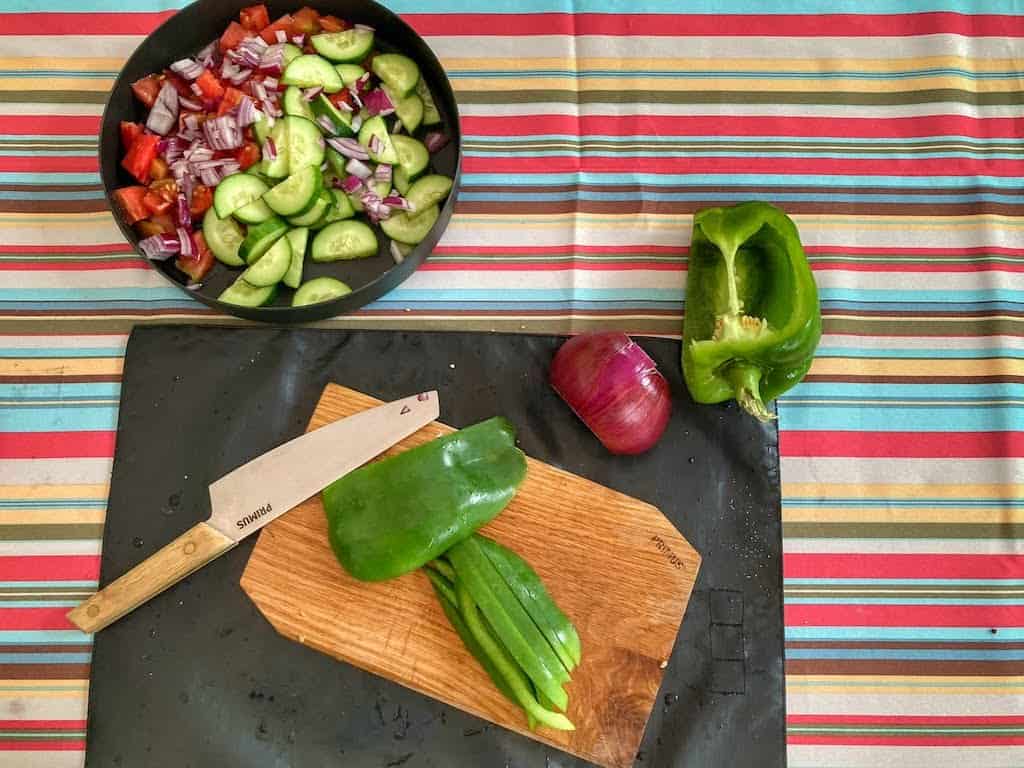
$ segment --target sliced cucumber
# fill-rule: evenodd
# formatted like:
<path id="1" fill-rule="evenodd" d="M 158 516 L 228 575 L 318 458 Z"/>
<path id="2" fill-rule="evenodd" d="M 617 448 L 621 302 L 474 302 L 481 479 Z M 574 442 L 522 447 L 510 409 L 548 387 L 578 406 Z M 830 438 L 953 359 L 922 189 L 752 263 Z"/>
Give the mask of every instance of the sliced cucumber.
<path id="1" fill-rule="evenodd" d="M 338 151 L 328 146 L 325 153 L 326 160 L 331 171 L 340 178 L 344 178 L 347 173 L 345 169 L 348 162 L 348 159 Z"/>
<path id="2" fill-rule="evenodd" d="M 290 156 L 288 126 L 284 119 L 278 119 L 270 131 L 269 135 L 274 144 L 276 154 L 274 160 L 263 160 L 263 172 L 269 177 L 278 179 L 286 177 L 288 173 Z"/>
<path id="3" fill-rule="evenodd" d="M 214 193 L 214 206 L 219 218 L 226 218 L 241 208 L 258 199 L 269 189 L 266 184 L 256 176 L 240 172 L 223 179 L 217 186 Z"/>
<path id="4" fill-rule="evenodd" d="M 393 169 L 393 184 L 400 194 L 406 195 L 411 186 L 412 182 L 409 176 L 401 166 L 395 166 Z"/>
<path id="5" fill-rule="evenodd" d="M 351 126 L 352 122 L 352 113 L 336 108 L 324 94 L 320 94 L 312 103 L 312 110 L 317 127 L 322 127 L 316 118 L 326 117 L 336 128 L 331 133 L 338 136 L 351 137 L 354 133 Z"/>
<path id="6" fill-rule="evenodd" d="M 351 218 L 355 215 L 355 210 L 348 196 L 338 189 L 330 190 L 332 198 L 332 204 L 329 209 L 322 225 Z"/>
<path id="7" fill-rule="evenodd" d="M 415 245 L 422 241 L 428 234 L 439 216 L 439 209 L 437 205 L 433 205 L 419 213 L 415 218 L 410 218 L 407 213 L 393 214 L 387 219 L 383 220 L 380 225 L 385 234 L 393 240 L 410 245 Z"/>
<path id="8" fill-rule="evenodd" d="M 366 149 L 373 161 L 380 163 L 394 164 L 400 161 L 393 142 L 393 137 L 389 136 L 385 122 L 380 116 L 374 116 L 364 121 L 359 133 L 358 142 Z M 381 144 L 377 153 L 370 151 L 371 137 L 376 136 Z"/>
<path id="9" fill-rule="evenodd" d="M 412 184 L 405 196 L 408 201 L 413 205 L 413 211 L 408 212 L 408 218 L 413 219 L 418 218 L 419 214 L 427 210 L 432 206 L 440 204 L 451 191 L 453 182 L 450 178 L 442 175 L 432 174 L 421 178 Z"/>
<path id="10" fill-rule="evenodd" d="M 282 103 L 284 111 L 287 115 L 293 115 L 304 117 L 309 120 L 314 120 L 314 115 L 310 103 L 304 99 L 302 89 L 296 86 L 288 86 L 285 91 Z"/>
<path id="11" fill-rule="evenodd" d="M 276 295 L 277 286 L 256 287 L 246 282 L 243 277 L 239 277 L 235 282 L 221 293 L 218 299 L 223 302 L 246 307 L 255 307 L 264 306 L 271 303 Z"/>
<path id="12" fill-rule="evenodd" d="M 291 43 L 283 43 L 283 59 L 285 67 L 295 59 L 303 55 L 302 48 Z"/>
<path id="13" fill-rule="evenodd" d="M 284 221 L 276 216 L 261 224 L 250 227 L 245 239 L 239 249 L 239 255 L 248 264 L 254 264 L 270 249 L 273 244 L 287 232 L 288 226 Z"/>
<path id="14" fill-rule="evenodd" d="M 262 256 L 244 272 L 242 276 L 248 283 L 257 287 L 274 285 L 281 281 L 290 268 L 292 257 L 291 247 L 287 236 L 282 236 L 276 240 L 263 256 Z"/>
<path id="15" fill-rule="evenodd" d="M 233 214 L 238 220 L 248 224 L 259 224 L 273 217 L 274 213 L 261 198 L 246 205 L 239 209 Z"/>
<path id="16" fill-rule="evenodd" d="M 298 227 L 308 227 L 312 226 L 316 223 L 327 213 L 333 202 L 329 189 L 322 189 L 317 198 L 309 209 L 300 215 L 291 217 L 287 220 L 290 225 Z"/>
<path id="17" fill-rule="evenodd" d="M 344 86 L 339 74 L 327 60 L 320 56 L 310 54 L 299 56 L 286 66 L 280 82 L 286 85 L 293 85 L 303 88 L 321 86 L 327 93 L 334 93 L 341 90 Z"/>
<path id="18" fill-rule="evenodd" d="M 346 87 L 350 86 L 360 79 L 364 75 L 366 71 L 363 67 L 357 64 L 339 64 L 334 66 Z"/>
<path id="19" fill-rule="evenodd" d="M 297 171 L 271 189 L 264 195 L 263 200 L 273 211 L 282 216 L 298 216 L 312 208 L 317 201 L 322 187 L 322 174 L 319 167 L 307 166 Z"/>
<path id="20" fill-rule="evenodd" d="M 423 116 L 423 124 L 429 126 L 438 124 L 442 122 L 440 115 L 428 86 L 425 81 L 421 78 L 416 87 L 415 92 L 422 99 L 424 109 Z"/>
<path id="21" fill-rule="evenodd" d="M 401 54 L 387 53 L 378 55 L 373 58 L 371 67 L 373 71 L 396 95 L 403 97 L 413 92 L 420 79 L 419 68 L 413 60 Z"/>
<path id="22" fill-rule="evenodd" d="M 302 275 L 309 230 L 303 226 L 291 230 L 285 235 L 291 249 L 291 261 L 288 270 L 281 280 L 285 285 L 294 289 L 299 287 Z"/>
<path id="23" fill-rule="evenodd" d="M 258 120 L 252 124 L 254 134 L 258 142 L 262 145 L 269 134 L 272 127 L 265 114 L 262 111 L 256 110 Z"/>
<path id="24" fill-rule="evenodd" d="M 331 300 L 352 292 L 350 286 L 334 278 L 328 277 L 319 277 L 308 281 L 299 288 L 293 297 L 292 307 L 304 306 Z"/>
<path id="25" fill-rule="evenodd" d="M 312 44 L 319 54 L 335 62 L 349 62 L 362 60 L 370 53 L 374 42 L 374 33 L 368 29 L 352 28 L 340 32 L 326 33 L 315 35 L 310 38 Z"/>
<path id="26" fill-rule="evenodd" d="M 399 166 L 404 169 L 409 179 L 415 179 L 425 171 L 429 163 L 430 157 L 428 150 L 421 142 L 411 137 L 399 134 L 390 138 L 397 156 L 396 161 Z"/>
<path id="27" fill-rule="evenodd" d="M 239 248 L 245 236 L 240 226 L 230 217 L 222 219 L 217 216 L 215 209 L 210 207 L 203 218 L 202 229 L 206 241 L 211 251 L 218 260 L 229 266 L 241 266 L 245 263 L 238 254 Z"/>
<path id="28" fill-rule="evenodd" d="M 411 134 L 415 132 L 420 126 L 424 117 L 424 104 L 419 96 L 414 93 L 399 99 L 395 103 L 396 114 L 406 131 Z"/>
<path id="29" fill-rule="evenodd" d="M 322 135 L 316 124 L 304 118 L 295 116 L 287 116 L 280 121 L 286 125 L 287 134 L 288 160 L 289 173 L 293 174 L 304 167 L 311 166 L 319 168 L 324 159 L 325 147 Z"/>
<path id="30" fill-rule="evenodd" d="M 329 224 L 315 236 L 312 245 L 311 254 L 313 261 L 324 262 L 365 258 L 376 255 L 379 247 L 376 235 L 367 224 L 356 220 L 346 220 Z"/>

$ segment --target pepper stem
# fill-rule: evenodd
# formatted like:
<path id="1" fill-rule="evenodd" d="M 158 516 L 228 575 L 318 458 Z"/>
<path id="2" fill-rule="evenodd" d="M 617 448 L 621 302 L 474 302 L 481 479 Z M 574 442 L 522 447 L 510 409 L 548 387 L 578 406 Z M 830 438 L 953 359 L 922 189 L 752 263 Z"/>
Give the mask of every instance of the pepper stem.
<path id="1" fill-rule="evenodd" d="M 760 421 L 766 423 L 771 421 L 775 418 L 767 409 L 761 398 L 759 387 L 761 372 L 759 368 L 748 363 L 733 363 L 727 367 L 723 373 L 726 379 L 732 384 L 735 398 L 742 408 Z"/>

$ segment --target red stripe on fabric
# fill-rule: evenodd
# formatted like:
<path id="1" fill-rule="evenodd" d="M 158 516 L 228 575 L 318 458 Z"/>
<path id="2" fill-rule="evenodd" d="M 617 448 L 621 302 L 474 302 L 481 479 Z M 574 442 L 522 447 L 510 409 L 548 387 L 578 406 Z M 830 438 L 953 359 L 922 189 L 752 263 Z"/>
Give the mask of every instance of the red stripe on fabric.
<path id="1" fill-rule="evenodd" d="M 44 751 L 85 751 L 85 740 L 34 740 L 0 740 L 0 752 L 7 751 L 13 752 Z"/>
<path id="2" fill-rule="evenodd" d="M 0 157 L 0 172 L 19 172 L 40 173 L 44 172 L 57 173 L 84 172 L 98 172 L 98 158 L 90 154 L 86 156 L 49 157 L 45 156 L 6 156 Z"/>
<path id="3" fill-rule="evenodd" d="M 417 269 L 421 272 L 473 271 L 494 272 L 506 271 L 513 272 L 523 271 L 534 272 L 580 270 L 585 271 L 630 271 L 637 270 L 679 272 L 685 271 L 683 264 L 662 262 L 642 261 L 620 262 L 591 262 L 570 260 L 565 262 L 555 263 L 532 262 L 528 263 L 495 263 L 486 261 L 450 263 L 427 261 Z"/>
<path id="4" fill-rule="evenodd" d="M 889 118 L 854 118 L 769 116 L 684 116 L 643 114 L 626 116 L 541 114 L 525 116 L 462 116 L 461 123 L 464 135 L 505 136 L 516 137 L 547 134 L 631 136 L 640 135 L 681 136 L 736 136 L 872 138 L 929 138 L 938 135 L 1015 139 L 1024 134 L 1024 118 L 975 118 L 952 114 Z"/>
<path id="5" fill-rule="evenodd" d="M 148 35 L 165 19 L 173 15 L 176 11 L 167 11 L 144 13 L 38 13 L 0 14 L 0 30 L 7 35 Z"/>
<path id="6" fill-rule="evenodd" d="M 896 604 L 892 605 L 879 604 L 865 605 L 848 604 L 828 605 L 802 604 L 787 604 L 784 608 L 786 626 L 825 626 L 832 627 L 855 626 L 911 627 L 986 627 L 991 628 L 1024 626 L 1024 605 L 945 605 L 941 606 Z"/>
<path id="7" fill-rule="evenodd" d="M 0 581 L 89 581 L 98 579 L 99 573 L 100 559 L 98 555 L 47 555 L 43 556 L 0 556 Z"/>
<path id="8" fill-rule="evenodd" d="M 887 247 L 883 248 L 875 247 L 862 247 L 835 245 L 805 246 L 806 253 L 814 255 L 820 254 L 867 255 L 918 255 L 955 258 L 967 255 L 990 255 L 1024 256 L 1024 249 L 1020 249 L 995 246 L 982 246 L 958 248 L 955 252 L 947 249 L 931 248 Z"/>
<path id="9" fill-rule="evenodd" d="M 937 34 L 956 34 L 974 37 L 1024 37 L 1024 17 L 992 14 L 967 15 L 949 12 L 926 13 L 873 15 L 861 14 L 765 14 L 640 14 L 556 13 L 499 15 L 493 14 L 405 14 L 402 18 L 424 36 L 480 35 L 489 36 L 528 35 L 616 35 L 706 37 L 722 36 L 767 37 L 829 37 L 838 34 L 850 37 L 903 36 Z"/>
<path id="10" fill-rule="evenodd" d="M 684 177 L 700 174 L 780 174 L 803 175 L 892 176 L 969 176 L 984 175 L 1016 178 L 1024 175 L 1024 160 L 992 160 L 978 161 L 966 158 L 900 160 L 890 159 L 786 158 L 751 157 L 653 157 L 571 156 L 536 158 L 479 157 L 463 156 L 464 173 L 490 173 L 517 174 L 527 180 L 530 173 L 549 173 L 602 172 L 668 174 Z"/>
<path id="11" fill-rule="evenodd" d="M 30 608 L 0 608 L 0 626 L 7 630 L 72 630 L 77 628 L 65 617 L 69 609 L 64 607 Z"/>
<path id="12" fill-rule="evenodd" d="M 787 733 L 787 744 L 794 745 L 876 746 L 924 746 L 947 747 L 972 746 L 1015 746 L 1024 745 L 1024 736 L 995 736 L 987 735 L 975 737 L 954 736 L 946 737 L 940 735 L 918 736 L 890 736 L 870 735 L 858 736 L 836 735 L 812 735 Z M 967 765 L 971 764 L 968 760 Z"/>
<path id="13" fill-rule="evenodd" d="M 126 241 L 112 244 L 58 244 L 41 246 L 29 245 L 22 245 L 0 244 L 0 254 L 37 254 L 41 255 L 62 254 L 96 254 L 119 253 L 133 253 L 132 248 Z"/>
<path id="14" fill-rule="evenodd" d="M 945 272 L 956 273 L 987 272 L 1024 272 L 1024 263 L 1005 263 L 993 262 L 944 264 L 940 263 L 872 263 L 826 262 L 817 261 L 812 265 L 815 271 L 881 272 L 890 273 L 941 273 Z"/>
<path id="15" fill-rule="evenodd" d="M 893 715 L 806 715 L 794 714 L 787 716 L 787 723 L 794 725 L 840 724 L 933 725 L 937 727 L 954 726 L 999 726 L 1024 724 L 1024 716 L 991 715 L 981 716 L 955 716 L 937 715 L 915 716 Z"/>
<path id="16" fill-rule="evenodd" d="M 909 432 L 780 430 L 779 447 L 781 456 L 822 457 L 894 458 L 1004 458 L 1024 456 L 1024 432 L 1014 431 L 986 432 Z"/>
<path id="17" fill-rule="evenodd" d="M 871 554 L 867 553 L 845 554 L 812 554 L 786 553 L 783 559 L 784 578 L 891 579 L 922 578 L 959 579 L 1017 579 L 1024 571 L 1024 555 L 1007 555 L 925 554 Z"/>
<path id="18" fill-rule="evenodd" d="M 9 730 L 51 730 L 55 729 L 74 730 L 83 730 L 86 726 L 86 720 L 0 720 L 0 729 Z"/>
<path id="19" fill-rule="evenodd" d="M 0 134 L 33 135 L 45 134 L 50 135 L 86 135 L 93 136 L 99 133 L 100 125 L 100 116 L 44 115 L 5 115 L 0 117 Z M 0 24 L 4 23 L 0 16 Z"/>
<path id="20" fill-rule="evenodd" d="M 71 431 L 67 432 L 0 432 L 0 459 L 69 458 L 108 458 L 113 456 L 115 441 L 115 431 Z"/>
<path id="21" fill-rule="evenodd" d="M 570 251 L 589 254 L 658 253 L 670 255 L 684 255 L 688 249 L 682 246 L 646 245 L 634 245 L 610 246 L 566 244 L 562 246 L 555 245 L 551 246 L 438 246 L 433 253 L 449 255 L 504 254 L 526 255 L 543 254 L 560 254 Z"/>
<path id="22" fill-rule="evenodd" d="M 150 270 L 149 265 L 140 258 L 123 260 L 83 262 L 68 261 L 64 262 L 20 261 L 0 262 L 0 271 L 51 271 L 58 272 L 81 271 L 100 271 L 114 269 L 121 269 Z"/>

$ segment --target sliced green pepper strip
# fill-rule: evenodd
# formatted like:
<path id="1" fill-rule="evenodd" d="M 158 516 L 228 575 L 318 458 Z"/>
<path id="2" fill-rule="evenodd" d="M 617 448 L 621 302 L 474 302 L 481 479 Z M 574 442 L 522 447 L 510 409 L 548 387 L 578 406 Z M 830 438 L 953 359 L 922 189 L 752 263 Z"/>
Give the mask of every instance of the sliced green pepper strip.
<path id="1" fill-rule="evenodd" d="M 456 577 L 454 570 L 448 562 L 441 558 L 439 558 L 427 563 L 427 567 L 433 569 L 453 583 Z"/>
<path id="2" fill-rule="evenodd" d="M 519 701 L 499 670 L 477 641 L 466 625 L 458 608 L 457 596 L 453 585 L 442 576 L 434 571 L 427 570 L 426 573 L 431 582 L 443 611 L 454 629 L 466 647 L 481 665 L 495 684 L 499 691 L 515 704 L 519 706 Z"/>
<path id="3" fill-rule="evenodd" d="M 330 543 L 341 565 L 358 580 L 377 581 L 396 577 L 419 568 L 496 516 L 509 503 L 526 474 L 525 456 L 514 444 L 515 436 L 511 423 L 502 418 L 493 418 L 383 460 L 366 465 L 340 478 L 322 491 Z"/>
<path id="4" fill-rule="evenodd" d="M 570 680 L 568 673 L 546 640 L 484 552 L 476 538 L 469 538 L 452 547 L 446 555 L 457 575 L 456 587 L 465 586 L 511 656 L 541 692 L 547 695 L 560 711 L 565 711 L 569 699 L 561 684 Z"/>
<path id="5" fill-rule="evenodd" d="M 784 212 L 764 202 L 750 202 L 728 208 L 703 209 L 695 215 L 688 263 L 682 363 L 686 382 L 692 398 L 699 403 L 719 403 L 734 398 L 747 411 L 764 422 L 773 418 L 765 405 L 799 382 L 809 369 L 822 331 L 817 288 L 795 225 Z"/>
<path id="6" fill-rule="evenodd" d="M 520 706 L 539 723 L 558 730 L 575 730 L 573 723 L 560 713 L 543 708 L 532 694 L 529 681 L 508 651 L 489 633 L 482 620 L 481 611 L 464 582 L 458 581 L 455 586 L 461 615 L 467 627 L 485 653 L 489 656 L 508 684 Z"/>
<path id="7" fill-rule="evenodd" d="M 493 540 L 479 534 L 474 534 L 482 549 L 551 646 L 568 672 L 572 672 L 581 659 L 581 646 L 578 634 L 574 626 L 551 597 L 541 579 L 529 564 L 516 553 Z"/>

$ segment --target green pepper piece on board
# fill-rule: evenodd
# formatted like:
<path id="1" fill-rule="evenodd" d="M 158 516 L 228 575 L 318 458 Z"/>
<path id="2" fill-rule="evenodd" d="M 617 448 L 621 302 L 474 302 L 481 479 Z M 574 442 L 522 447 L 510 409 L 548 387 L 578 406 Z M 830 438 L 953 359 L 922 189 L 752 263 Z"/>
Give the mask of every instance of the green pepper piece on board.
<path id="1" fill-rule="evenodd" d="M 327 518 L 329 541 L 340 563 L 351 574 L 360 580 L 377 581 L 396 577 L 416 569 L 435 558 L 494 518 L 509 503 L 526 474 L 525 456 L 516 446 L 513 426 L 504 418 L 493 418 L 360 468 L 338 479 L 324 490 L 322 496 Z"/>
<path id="2" fill-rule="evenodd" d="M 800 381 L 810 367 L 821 333 L 821 316 L 816 285 L 793 221 L 779 209 L 764 202 L 750 202 L 731 207 L 700 210 L 694 217 L 687 278 L 682 364 L 686 382 L 692 398 L 698 403 L 716 403 L 733 399 L 762 422 L 772 418 L 765 405 Z"/>

